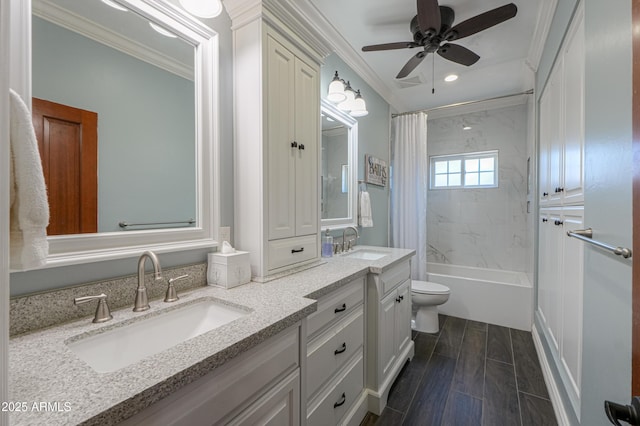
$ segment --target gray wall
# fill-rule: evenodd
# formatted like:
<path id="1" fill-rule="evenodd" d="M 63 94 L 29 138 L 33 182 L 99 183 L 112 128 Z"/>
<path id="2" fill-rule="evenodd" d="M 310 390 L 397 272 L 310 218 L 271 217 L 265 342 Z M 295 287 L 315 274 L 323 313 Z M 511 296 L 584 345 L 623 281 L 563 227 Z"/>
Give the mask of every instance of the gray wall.
<path id="1" fill-rule="evenodd" d="M 364 179 L 364 157 L 366 153 L 386 161 L 390 165 L 389 153 L 390 127 L 390 105 L 356 74 L 339 56 L 334 53 L 325 58 L 325 62 L 321 70 L 321 96 L 325 96 L 336 69 L 341 78 L 349 81 L 354 89 L 360 89 L 362 95 L 365 100 L 369 112 L 367 116 L 358 118 L 358 179 Z M 368 191 L 370 195 L 372 207 L 373 228 L 360 228 L 361 237 L 358 244 L 362 244 L 382 246 L 388 246 L 389 204 L 389 184 L 383 187 L 368 184 Z"/>
<path id="2" fill-rule="evenodd" d="M 427 151 L 429 156 L 466 153 L 493 150 L 498 150 L 499 184 L 497 188 L 463 189 L 429 189 L 427 197 L 427 223 L 428 261 L 440 263 L 524 272 L 529 270 L 528 225 L 526 209 L 527 193 L 527 105 L 521 105 L 436 119 L 428 121 Z M 463 123 L 471 126 L 471 130 L 462 130 Z"/>
<path id="3" fill-rule="evenodd" d="M 34 97 L 98 113 L 98 232 L 122 231 L 117 223 L 124 220 L 133 223 L 180 221 L 195 217 L 195 96 L 193 82 L 34 16 L 32 49 L 33 55 L 32 93 Z"/>
<path id="4" fill-rule="evenodd" d="M 599 239 L 612 244 L 630 247 L 632 243 L 631 178 L 632 174 L 631 103 L 632 86 L 631 73 L 631 1 L 604 2 L 600 0 L 585 0 L 586 64 L 585 87 L 585 225 L 594 229 Z M 631 394 L 631 359 L 632 301 L 631 263 L 586 244 L 585 251 L 583 313 L 583 348 L 581 423 L 572 414 L 568 400 L 562 391 L 572 424 L 593 425 L 608 424 L 603 408 L 603 400 L 612 400 L 627 405 Z M 576 0 L 560 0 L 536 80 L 539 94 L 549 72 L 576 3 Z M 547 354 L 549 343 L 541 335 Z M 561 383 L 556 370 L 552 368 L 557 383 Z M 537 317 L 538 330 L 542 328 Z"/>
<path id="5" fill-rule="evenodd" d="M 221 191 L 220 195 L 221 215 L 220 222 L 221 226 L 233 226 L 233 102 L 232 47 L 231 24 L 229 16 L 224 12 L 216 18 L 204 21 L 219 34 L 219 83 L 220 115 L 220 165 Z M 137 261 L 135 257 L 109 261 L 15 273 L 10 274 L 10 291 L 12 297 L 25 294 L 132 274 L 137 272 Z M 206 262 L 209 249 L 196 250 L 163 254 L 159 256 L 162 267 L 168 267 L 195 263 Z M 170 0 L 177 5 L 179 0 Z"/>

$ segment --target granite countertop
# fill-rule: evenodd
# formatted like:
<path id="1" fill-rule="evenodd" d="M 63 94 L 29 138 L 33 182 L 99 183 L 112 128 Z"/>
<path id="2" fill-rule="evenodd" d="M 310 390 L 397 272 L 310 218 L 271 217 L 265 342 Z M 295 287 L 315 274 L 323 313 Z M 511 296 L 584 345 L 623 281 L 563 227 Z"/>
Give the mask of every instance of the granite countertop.
<path id="1" fill-rule="evenodd" d="M 159 300 L 151 301 L 151 309 L 142 313 L 135 313 L 129 308 L 112 312 L 113 320 L 100 324 L 94 324 L 87 318 L 12 338 L 9 347 L 9 396 L 13 408 L 10 413 L 10 424 L 15 425 L 97 424 L 102 425 L 115 424 L 174 392 L 181 387 L 205 375 L 236 356 L 295 324 L 316 310 L 316 299 L 370 272 L 380 273 L 401 261 L 412 258 L 414 250 L 358 246 L 355 250 L 387 251 L 387 256 L 377 260 L 364 260 L 342 255 L 336 256 L 315 267 L 265 283 L 249 283 L 229 290 L 208 286 L 180 294 L 180 300 L 169 305 Z M 84 334 L 91 334 L 118 326 L 124 322 L 133 322 L 202 298 L 213 298 L 224 304 L 237 305 L 251 310 L 247 315 L 157 354 L 111 373 L 97 373 L 70 351 L 65 342 Z"/>

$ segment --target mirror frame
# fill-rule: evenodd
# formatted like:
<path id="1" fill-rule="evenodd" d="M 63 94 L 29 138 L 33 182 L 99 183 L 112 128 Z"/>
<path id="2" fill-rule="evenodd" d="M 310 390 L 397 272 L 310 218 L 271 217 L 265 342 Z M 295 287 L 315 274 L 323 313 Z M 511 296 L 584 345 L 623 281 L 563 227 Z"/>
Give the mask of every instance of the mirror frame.
<path id="1" fill-rule="evenodd" d="M 220 221 L 219 115 L 219 89 L 218 34 L 210 28 L 178 7 L 163 0 L 115 0 L 124 6 L 150 20 L 164 25 L 194 46 L 194 73 L 196 112 L 196 227 L 111 232 L 48 237 L 49 245 L 49 254 L 45 268 L 124 258 L 138 255 L 142 250 L 152 250 L 158 253 L 214 247 L 218 245 L 216 239 Z M 31 0 L 19 1 L 20 10 L 15 12 L 19 19 L 13 21 L 15 33 L 21 34 L 18 40 L 23 40 L 21 45 L 12 46 L 11 56 L 12 75 L 23 76 L 20 81 L 12 81 L 12 86 L 24 99 L 28 99 L 27 105 L 31 105 Z"/>
<path id="2" fill-rule="evenodd" d="M 345 112 L 339 109 L 332 103 L 325 99 L 321 99 L 321 113 L 330 116 L 337 121 L 343 124 L 348 129 L 348 159 L 347 164 L 349 165 L 348 180 L 349 198 L 348 213 L 347 217 L 337 218 L 321 219 L 321 228 L 323 231 L 328 228 L 333 229 L 338 229 L 358 225 L 357 211 L 358 201 L 357 193 L 358 187 L 357 177 L 358 173 L 358 123 L 356 119 Z M 322 171 L 322 155 L 320 161 L 320 171 Z M 322 138 L 320 140 L 322 144 Z"/>

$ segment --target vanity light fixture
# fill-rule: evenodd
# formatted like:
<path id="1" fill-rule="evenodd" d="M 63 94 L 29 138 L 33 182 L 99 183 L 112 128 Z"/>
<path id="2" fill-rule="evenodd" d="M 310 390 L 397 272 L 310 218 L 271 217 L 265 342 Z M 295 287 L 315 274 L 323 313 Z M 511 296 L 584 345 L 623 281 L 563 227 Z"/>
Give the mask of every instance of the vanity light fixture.
<path id="1" fill-rule="evenodd" d="M 162 35 L 171 38 L 175 38 L 178 37 L 174 34 L 166 30 L 160 26 L 152 22 L 149 22 L 150 27 L 157 32 Z"/>
<path id="2" fill-rule="evenodd" d="M 366 108 L 366 104 L 364 100 L 361 95 L 360 90 L 357 90 L 355 98 L 353 102 L 353 106 L 349 114 L 354 117 L 360 117 L 368 115 L 368 112 Z"/>
<path id="3" fill-rule="evenodd" d="M 444 78 L 445 82 L 452 82 L 457 80 L 458 79 L 458 75 L 454 74 L 449 74 Z"/>
<path id="4" fill-rule="evenodd" d="M 333 79 L 329 86 L 327 98 L 330 102 L 337 103 L 342 102 L 346 100 L 345 88 L 343 80 L 341 80 L 338 74 L 338 71 L 336 71 Z"/>
<path id="5" fill-rule="evenodd" d="M 213 18 L 217 16 L 222 12 L 223 6 L 221 0 L 179 0 L 179 2 L 185 10 L 195 16 L 203 18 Z"/>
<path id="6" fill-rule="evenodd" d="M 103 3 L 111 7 L 120 11 L 128 11 L 128 9 L 127 9 L 121 5 L 111 0 L 101 0 Z"/>
<path id="7" fill-rule="evenodd" d="M 339 77 L 338 71 L 336 71 L 333 79 L 329 85 L 327 100 L 337 105 L 339 109 L 348 113 L 354 117 L 360 117 L 365 116 L 369 113 L 366 108 L 366 104 L 359 90 L 354 90 L 351 86 L 349 81 L 345 82 L 345 80 Z"/>

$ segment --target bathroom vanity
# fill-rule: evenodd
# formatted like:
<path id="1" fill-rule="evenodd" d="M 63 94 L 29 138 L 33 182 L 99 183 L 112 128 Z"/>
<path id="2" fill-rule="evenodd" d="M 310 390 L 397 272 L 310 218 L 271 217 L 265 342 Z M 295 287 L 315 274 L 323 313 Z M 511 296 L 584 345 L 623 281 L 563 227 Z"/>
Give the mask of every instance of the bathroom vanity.
<path id="1" fill-rule="evenodd" d="M 131 307 L 113 311 L 114 320 L 95 325 L 87 318 L 14 337 L 10 343 L 10 397 L 12 401 L 58 401 L 61 408 L 68 401 L 70 410 L 12 412 L 10 418 L 12 425 L 55 424 L 156 424 L 160 418 L 163 424 L 189 423 L 254 424 L 263 421 L 267 424 L 359 424 L 367 411 L 382 411 L 390 387 L 405 362 L 413 356 L 413 343 L 410 338 L 410 297 L 404 294 L 413 250 L 385 248 L 374 248 L 387 254 L 375 260 L 346 255 L 328 259 L 321 265 L 265 283 L 252 282 L 229 290 L 205 286 L 179 294 L 181 300 L 171 303 L 150 299 L 151 309 L 142 313 L 132 312 Z M 246 315 L 198 336 L 111 372 L 99 373 L 72 352 L 69 343 L 143 320 L 149 316 L 159 316 L 202 299 L 208 299 L 245 309 Z M 46 299 L 49 307 L 73 301 L 57 300 L 55 292 L 14 301 L 15 305 L 36 303 L 38 297 Z M 390 311 L 385 302 L 393 298 L 393 320 L 382 316 Z M 392 320 L 394 338 L 391 343 L 386 331 Z M 367 247 L 357 247 L 355 253 L 367 253 Z M 403 294 L 405 304 L 395 302 Z M 21 320 L 16 308 L 13 320 Z"/>

